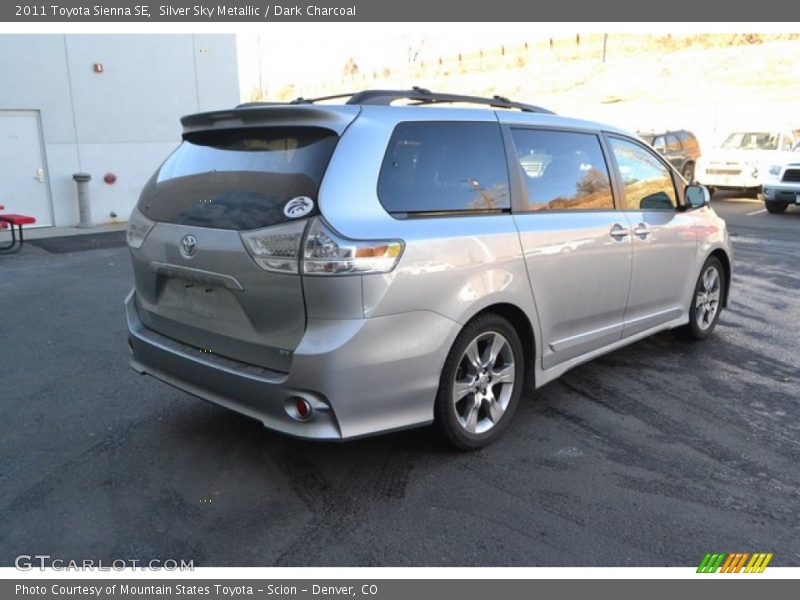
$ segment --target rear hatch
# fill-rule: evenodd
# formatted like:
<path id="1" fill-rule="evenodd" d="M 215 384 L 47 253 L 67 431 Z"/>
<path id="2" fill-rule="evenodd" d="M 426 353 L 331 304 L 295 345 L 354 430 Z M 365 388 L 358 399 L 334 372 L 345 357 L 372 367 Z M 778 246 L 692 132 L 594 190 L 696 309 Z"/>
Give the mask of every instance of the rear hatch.
<path id="1" fill-rule="evenodd" d="M 357 107 L 271 107 L 202 114 L 184 118 L 184 141 L 155 173 L 142 192 L 137 210 L 154 224 L 139 248 L 132 248 L 139 314 L 145 327 L 206 352 L 286 373 L 307 324 L 301 277 L 297 273 L 297 256 L 306 222 L 317 213 L 317 193 L 340 135 L 358 113 Z M 254 235 L 259 244 L 271 244 L 278 260 L 255 260 L 251 245 Z"/>

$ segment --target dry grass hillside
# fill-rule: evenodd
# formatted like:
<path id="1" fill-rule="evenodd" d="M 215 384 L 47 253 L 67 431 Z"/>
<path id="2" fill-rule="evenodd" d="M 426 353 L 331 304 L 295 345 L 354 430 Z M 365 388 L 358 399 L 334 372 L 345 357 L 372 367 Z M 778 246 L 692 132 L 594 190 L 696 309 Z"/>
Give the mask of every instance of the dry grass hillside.
<path id="1" fill-rule="evenodd" d="M 340 74 L 314 86 L 296 87 L 289 83 L 280 88 L 275 99 L 284 100 L 302 95 L 307 97 L 367 88 L 406 87 L 417 85 L 441 91 L 486 95 L 498 94 L 550 108 L 560 113 L 613 123 L 634 130 L 669 128 L 693 129 L 703 145 L 713 144 L 730 129 L 742 127 L 784 126 L 800 129 L 800 34 L 763 35 L 757 34 L 728 34 L 668 36 L 610 34 L 605 41 L 605 61 L 603 55 L 604 35 L 594 34 L 541 40 L 516 46 L 487 48 L 473 53 L 458 53 L 365 73 L 359 71 L 357 57 L 345 64 Z"/>

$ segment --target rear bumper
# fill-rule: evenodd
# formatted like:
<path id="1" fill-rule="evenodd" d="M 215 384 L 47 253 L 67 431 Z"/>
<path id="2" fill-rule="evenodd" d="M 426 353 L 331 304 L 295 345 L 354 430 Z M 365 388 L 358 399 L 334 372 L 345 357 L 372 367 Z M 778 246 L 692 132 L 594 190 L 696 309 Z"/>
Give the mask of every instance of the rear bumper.
<path id="1" fill-rule="evenodd" d="M 133 290 L 125 300 L 127 322 L 132 351 L 131 367 L 138 372 L 150 375 L 166 383 L 203 399 L 259 420 L 267 427 L 297 437 L 325 440 L 346 439 L 426 424 L 433 420 L 433 406 L 442 366 L 460 325 L 435 313 L 423 311 L 366 319 L 309 319 L 304 337 L 295 351 L 289 373 L 280 373 L 210 354 L 161 335 L 145 327 L 139 317 Z M 312 418 L 301 422 L 289 416 L 284 408 L 288 398 L 294 396 L 305 398 L 313 407 Z"/>

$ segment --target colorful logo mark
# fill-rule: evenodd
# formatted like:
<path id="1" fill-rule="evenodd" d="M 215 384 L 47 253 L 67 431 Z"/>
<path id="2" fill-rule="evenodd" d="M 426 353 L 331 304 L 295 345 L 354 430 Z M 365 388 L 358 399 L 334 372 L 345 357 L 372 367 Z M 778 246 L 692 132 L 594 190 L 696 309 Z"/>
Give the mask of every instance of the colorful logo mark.
<path id="1" fill-rule="evenodd" d="M 746 573 L 763 573 L 773 557 L 773 553 L 745 553 L 707 553 L 697 569 L 697 573 L 737 573 L 741 572 Z"/>

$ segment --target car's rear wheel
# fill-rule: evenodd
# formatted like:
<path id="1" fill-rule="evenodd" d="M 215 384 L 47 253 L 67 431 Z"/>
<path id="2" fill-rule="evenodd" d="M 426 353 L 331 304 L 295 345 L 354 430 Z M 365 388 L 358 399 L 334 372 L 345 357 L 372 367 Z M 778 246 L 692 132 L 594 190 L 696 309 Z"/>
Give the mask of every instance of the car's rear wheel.
<path id="1" fill-rule="evenodd" d="M 765 206 L 767 211 L 772 214 L 781 214 L 785 212 L 788 207 L 788 203 L 782 203 L 770 201 L 766 201 Z"/>
<path id="2" fill-rule="evenodd" d="M 525 357 L 518 334 L 506 319 L 498 315 L 487 314 L 478 317 L 466 325 L 454 342 L 443 369 L 435 406 L 435 416 L 436 424 L 451 444 L 460 449 L 476 449 L 487 445 L 497 439 L 508 426 L 518 403 L 523 387 Z"/>
<path id="3" fill-rule="evenodd" d="M 721 263 L 717 258 L 712 256 L 707 260 L 702 268 L 695 287 L 689 313 L 689 323 L 680 330 L 685 336 L 695 340 L 702 340 L 709 336 L 716 327 L 722 309 L 723 297 L 725 286 L 725 273 Z"/>
<path id="4" fill-rule="evenodd" d="M 761 185 L 756 187 L 754 187 L 744 188 L 744 193 L 749 196 L 754 198 L 758 198 L 762 191 Z"/>

